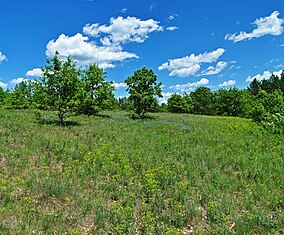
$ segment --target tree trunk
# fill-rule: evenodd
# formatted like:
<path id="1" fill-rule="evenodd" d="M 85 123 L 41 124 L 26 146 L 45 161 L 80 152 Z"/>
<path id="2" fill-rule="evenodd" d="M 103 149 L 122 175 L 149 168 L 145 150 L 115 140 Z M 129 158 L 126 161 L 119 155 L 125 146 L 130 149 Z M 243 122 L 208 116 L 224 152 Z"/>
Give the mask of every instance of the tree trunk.
<path id="1" fill-rule="evenodd" d="M 64 113 L 60 110 L 58 113 L 59 123 L 62 127 L 64 123 Z"/>

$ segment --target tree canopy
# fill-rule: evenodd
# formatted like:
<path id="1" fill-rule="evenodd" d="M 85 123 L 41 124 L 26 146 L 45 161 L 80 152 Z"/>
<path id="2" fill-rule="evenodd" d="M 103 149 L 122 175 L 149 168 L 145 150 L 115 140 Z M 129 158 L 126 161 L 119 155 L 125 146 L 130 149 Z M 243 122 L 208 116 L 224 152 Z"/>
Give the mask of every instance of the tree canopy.
<path id="1" fill-rule="evenodd" d="M 157 77 L 153 70 L 144 67 L 140 70 L 135 71 L 133 75 L 124 80 L 128 87 L 127 90 L 130 94 L 129 99 L 132 104 L 135 115 L 138 118 L 142 118 L 142 119 L 146 117 L 146 113 L 153 109 L 153 106 L 157 105 L 157 97 L 162 97 L 162 91 L 161 87 L 162 83 L 157 83 Z"/>

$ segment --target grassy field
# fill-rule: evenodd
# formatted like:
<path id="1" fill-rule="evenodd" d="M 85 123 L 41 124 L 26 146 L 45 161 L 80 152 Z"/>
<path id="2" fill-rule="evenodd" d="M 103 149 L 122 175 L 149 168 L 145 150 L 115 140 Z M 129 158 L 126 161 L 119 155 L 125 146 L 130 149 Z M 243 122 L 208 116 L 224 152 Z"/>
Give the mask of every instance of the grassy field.
<path id="1" fill-rule="evenodd" d="M 154 114 L 152 119 L 142 121 L 130 120 L 122 113 L 108 113 L 110 117 L 70 117 L 67 127 L 60 127 L 54 124 L 55 113 L 44 113 L 42 118 L 46 123 L 38 123 L 32 111 L 13 111 L 1 110 L 0 118 L 0 234 L 284 234 L 284 137 L 269 134 L 248 119 L 166 114 Z"/>

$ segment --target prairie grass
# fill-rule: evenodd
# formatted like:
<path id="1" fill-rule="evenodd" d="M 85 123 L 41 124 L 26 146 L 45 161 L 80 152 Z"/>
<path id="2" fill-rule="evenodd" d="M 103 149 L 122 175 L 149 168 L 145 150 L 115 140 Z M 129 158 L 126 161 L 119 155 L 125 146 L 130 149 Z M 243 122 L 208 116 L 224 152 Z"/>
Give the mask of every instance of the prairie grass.
<path id="1" fill-rule="evenodd" d="M 125 112 L 110 112 L 105 115 L 96 117 L 75 116 L 69 118 L 68 126 L 62 127 L 55 124 L 56 117 L 54 113 L 48 112 L 43 113 L 41 122 L 36 121 L 35 114 L 31 111 L 23 111 L 1 110 L 0 118 L 0 234 L 282 234 L 284 226 L 284 137 L 270 134 L 248 119 L 168 114 L 153 114 L 154 118 L 141 121 L 128 119 Z"/>

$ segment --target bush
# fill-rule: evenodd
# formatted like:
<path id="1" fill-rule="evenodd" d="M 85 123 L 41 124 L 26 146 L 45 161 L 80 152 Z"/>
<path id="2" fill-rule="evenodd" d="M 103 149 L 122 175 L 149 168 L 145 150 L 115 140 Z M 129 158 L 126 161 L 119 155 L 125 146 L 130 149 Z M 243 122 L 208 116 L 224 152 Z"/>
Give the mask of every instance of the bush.
<path id="1" fill-rule="evenodd" d="M 280 113 L 276 113 L 274 114 L 269 114 L 265 116 L 263 121 L 261 121 L 261 123 L 264 127 L 266 129 L 271 132 L 275 134 L 284 134 L 284 115 Z"/>

